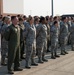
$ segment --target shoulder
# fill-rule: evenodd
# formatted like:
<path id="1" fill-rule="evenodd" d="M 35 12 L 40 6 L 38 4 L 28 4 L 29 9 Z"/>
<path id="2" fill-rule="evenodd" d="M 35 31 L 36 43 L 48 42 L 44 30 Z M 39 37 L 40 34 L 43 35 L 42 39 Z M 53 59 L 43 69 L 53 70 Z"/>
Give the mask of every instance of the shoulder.
<path id="1" fill-rule="evenodd" d="M 8 26 L 9 29 L 13 28 L 13 27 L 12 23 L 10 26 Z"/>
<path id="2" fill-rule="evenodd" d="M 65 26 L 63 22 L 61 22 L 60 25 L 60 27 L 64 27 Z"/>
<path id="3" fill-rule="evenodd" d="M 7 31 L 10 31 L 14 29 L 12 28 L 14 28 L 12 24 L 11 25 L 7 27 Z"/>
<path id="4" fill-rule="evenodd" d="M 37 27 L 37 28 L 41 28 L 42 26 L 40 23 Z"/>
<path id="5" fill-rule="evenodd" d="M 71 27 L 73 27 L 74 29 L 74 25 L 73 23 Z"/>
<path id="6" fill-rule="evenodd" d="M 57 30 L 55 26 L 53 25 L 50 30 L 51 31 L 56 31 Z"/>
<path id="7" fill-rule="evenodd" d="M 51 29 L 54 30 L 55 30 L 55 26 L 52 26 Z"/>

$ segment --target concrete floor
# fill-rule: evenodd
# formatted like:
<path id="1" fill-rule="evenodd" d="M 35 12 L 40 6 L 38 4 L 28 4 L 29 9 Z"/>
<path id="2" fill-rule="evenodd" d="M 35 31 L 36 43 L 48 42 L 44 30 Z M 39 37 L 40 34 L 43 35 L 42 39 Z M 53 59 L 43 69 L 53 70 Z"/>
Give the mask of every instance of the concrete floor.
<path id="1" fill-rule="evenodd" d="M 15 74 L 13 75 L 74 75 L 74 53 L 72 50 L 71 52 L 69 47 L 67 47 L 67 50 L 69 50 L 69 52 L 70 53 L 64 56 L 60 55 L 62 57 L 55 59 L 51 59 L 50 57 L 50 53 L 47 54 L 46 57 L 49 61 L 43 64 L 38 64 L 40 65 L 36 67 L 32 66 L 33 67 L 29 70 L 25 69 L 25 61 L 24 59 L 21 63 L 21 66 L 24 70 L 20 72 L 15 72 Z M 1 66 L 0 64 L 0 75 L 8 75 L 7 72 L 7 67 Z M 1 44 L 0 42 L 0 46 L 1 48 Z M 38 61 L 37 57 L 36 60 L 37 61 Z M 0 61 L 1 63 L 1 58 Z M 1 57 L 1 53 L 0 55 Z M 0 36 L 0 38 L 1 38 L 1 37 Z"/>
<path id="2" fill-rule="evenodd" d="M 61 57 L 54 60 L 53 59 L 49 59 L 49 62 L 43 64 L 39 64 L 39 66 L 37 67 L 32 67 L 32 69 L 28 70 L 24 69 L 22 72 L 15 73 L 15 75 L 74 75 L 74 52 L 70 51 L 68 55 L 62 56 Z"/>

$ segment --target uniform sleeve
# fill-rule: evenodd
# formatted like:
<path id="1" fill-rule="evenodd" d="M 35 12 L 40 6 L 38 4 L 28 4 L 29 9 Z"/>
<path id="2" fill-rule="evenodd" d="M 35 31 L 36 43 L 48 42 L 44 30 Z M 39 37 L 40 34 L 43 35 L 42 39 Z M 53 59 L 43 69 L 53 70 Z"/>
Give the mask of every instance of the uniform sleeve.
<path id="1" fill-rule="evenodd" d="M 4 35 L 4 38 L 8 41 L 9 41 L 11 32 L 10 28 L 8 28 L 10 27 L 6 28 Z"/>
<path id="2" fill-rule="evenodd" d="M 24 32 L 25 28 L 24 24 L 22 24 L 21 28 Z"/>
<path id="3" fill-rule="evenodd" d="M 36 31 L 36 37 L 37 37 L 41 29 L 41 27 L 39 26 L 37 26 Z"/>
<path id="4" fill-rule="evenodd" d="M 29 31 L 29 27 L 26 27 L 23 33 L 24 40 L 25 39 L 26 39 Z"/>
<path id="5" fill-rule="evenodd" d="M 50 34 L 51 38 L 55 35 L 56 31 L 55 27 L 51 27 L 51 29 Z"/>
<path id="6" fill-rule="evenodd" d="M 64 25 L 60 24 L 60 34 L 63 30 L 63 26 Z"/>
<path id="7" fill-rule="evenodd" d="M 2 27 L 1 31 L 1 35 L 3 38 L 4 32 L 4 27 Z"/>
<path id="8" fill-rule="evenodd" d="M 71 26 L 70 28 L 70 32 L 71 34 L 74 30 L 74 26 Z"/>
<path id="9" fill-rule="evenodd" d="M 50 26 L 48 25 L 47 28 L 47 32 L 49 36 L 50 33 Z"/>
<path id="10" fill-rule="evenodd" d="M 2 39 L 4 37 L 4 33 L 6 28 L 7 27 L 3 26 L 2 25 L 1 34 Z"/>
<path id="11" fill-rule="evenodd" d="M 52 26 L 51 28 L 51 32 L 54 32 L 54 28 Z"/>

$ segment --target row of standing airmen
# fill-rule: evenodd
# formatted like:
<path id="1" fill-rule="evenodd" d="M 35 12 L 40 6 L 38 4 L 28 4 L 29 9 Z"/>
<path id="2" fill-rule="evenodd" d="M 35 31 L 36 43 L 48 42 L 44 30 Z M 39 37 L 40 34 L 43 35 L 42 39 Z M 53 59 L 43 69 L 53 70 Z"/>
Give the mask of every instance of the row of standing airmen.
<path id="1" fill-rule="evenodd" d="M 25 20 L 23 24 L 23 19 L 21 18 L 19 18 L 19 25 L 18 22 L 18 18 L 16 16 L 12 16 L 10 21 L 10 17 L 5 17 L 4 16 L 3 21 L 1 29 L 1 65 L 6 65 L 5 61 L 6 55 L 7 52 L 8 54 L 8 61 L 7 63 L 8 73 L 12 74 L 14 73 L 12 68 L 13 62 L 14 64 L 14 71 L 20 71 L 24 70 L 20 68 L 20 59 L 21 59 L 25 58 L 23 57 L 24 53 L 24 45 L 25 47 L 25 55 L 26 53 L 25 62 L 26 60 L 25 68 L 30 69 L 32 64 L 34 66 L 38 66 L 38 65 L 35 60 L 35 57 L 37 53 L 38 59 L 38 63 L 41 63 L 49 61 L 45 58 L 46 52 L 48 50 L 49 50 L 50 43 L 51 45 L 51 57 L 52 59 L 56 59 L 56 57 L 61 57 L 57 54 L 58 44 L 60 44 L 61 50 L 61 55 L 64 55 L 69 53 L 66 50 L 66 46 L 68 42 L 68 39 L 71 43 L 71 47 L 74 52 L 74 21 L 73 17 L 69 22 L 68 19 L 66 17 L 62 17 L 62 19 L 60 20 L 57 19 L 57 17 L 54 17 L 54 21 L 49 22 L 49 18 L 48 16 L 46 17 L 42 17 L 42 15 L 39 19 L 37 16 L 33 18 L 33 17 L 30 16 L 27 20 L 26 22 Z M 10 23 L 11 22 L 13 22 L 11 24 L 10 26 Z M 67 38 L 70 37 L 70 39 Z"/>

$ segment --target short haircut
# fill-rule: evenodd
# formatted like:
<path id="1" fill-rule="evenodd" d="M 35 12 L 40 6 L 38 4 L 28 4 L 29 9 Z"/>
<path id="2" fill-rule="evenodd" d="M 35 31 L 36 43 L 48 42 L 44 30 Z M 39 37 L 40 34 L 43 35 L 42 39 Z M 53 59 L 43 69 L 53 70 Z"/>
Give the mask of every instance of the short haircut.
<path id="1" fill-rule="evenodd" d="M 6 20 L 5 19 L 5 17 L 3 17 L 2 21 Z"/>
<path id="2" fill-rule="evenodd" d="M 55 16 L 54 19 L 55 21 L 57 18 L 57 16 Z"/>
<path id="3" fill-rule="evenodd" d="M 16 17 L 17 16 L 11 16 L 11 20 L 14 20 Z"/>
<path id="4" fill-rule="evenodd" d="M 63 22 L 66 18 L 64 15 L 62 18 L 62 20 Z"/>
<path id="5" fill-rule="evenodd" d="M 40 19 L 40 23 L 45 20 L 45 17 L 41 16 Z"/>
<path id="6" fill-rule="evenodd" d="M 26 18 L 25 14 L 23 17 L 24 18 Z"/>
<path id="7" fill-rule="evenodd" d="M 54 23 L 54 25 L 58 23 L 58 21 L 54 21 L 53 25 Z"/>
<path id="8" fill-rule="evenodd" d="M 40 19 L 36 17 L 35 19 L 34 17 L 34 20 L 35 22 L 39 20 Z"/>
<path id="9" fill-rule="evenodd" d="M 49 20 L 49 16 L 48 16 L 45 17 L 47 22 Z"/>
<path id="10" fill-rule="evenodd" d="M 17 17 L 20 17 L 20 14 L 18 14 Z"/>
<path id="11" fill-rule="evenodd" d="M 30 16 L 31 17 L 28 17 L 27 21 L 29 22 L 34 18 Z"/>
<path id="12" fill-rule="evenodd" d="M 19 18 L 19 21 L 23 21 L 23 19 L 21 18 Z"/>

